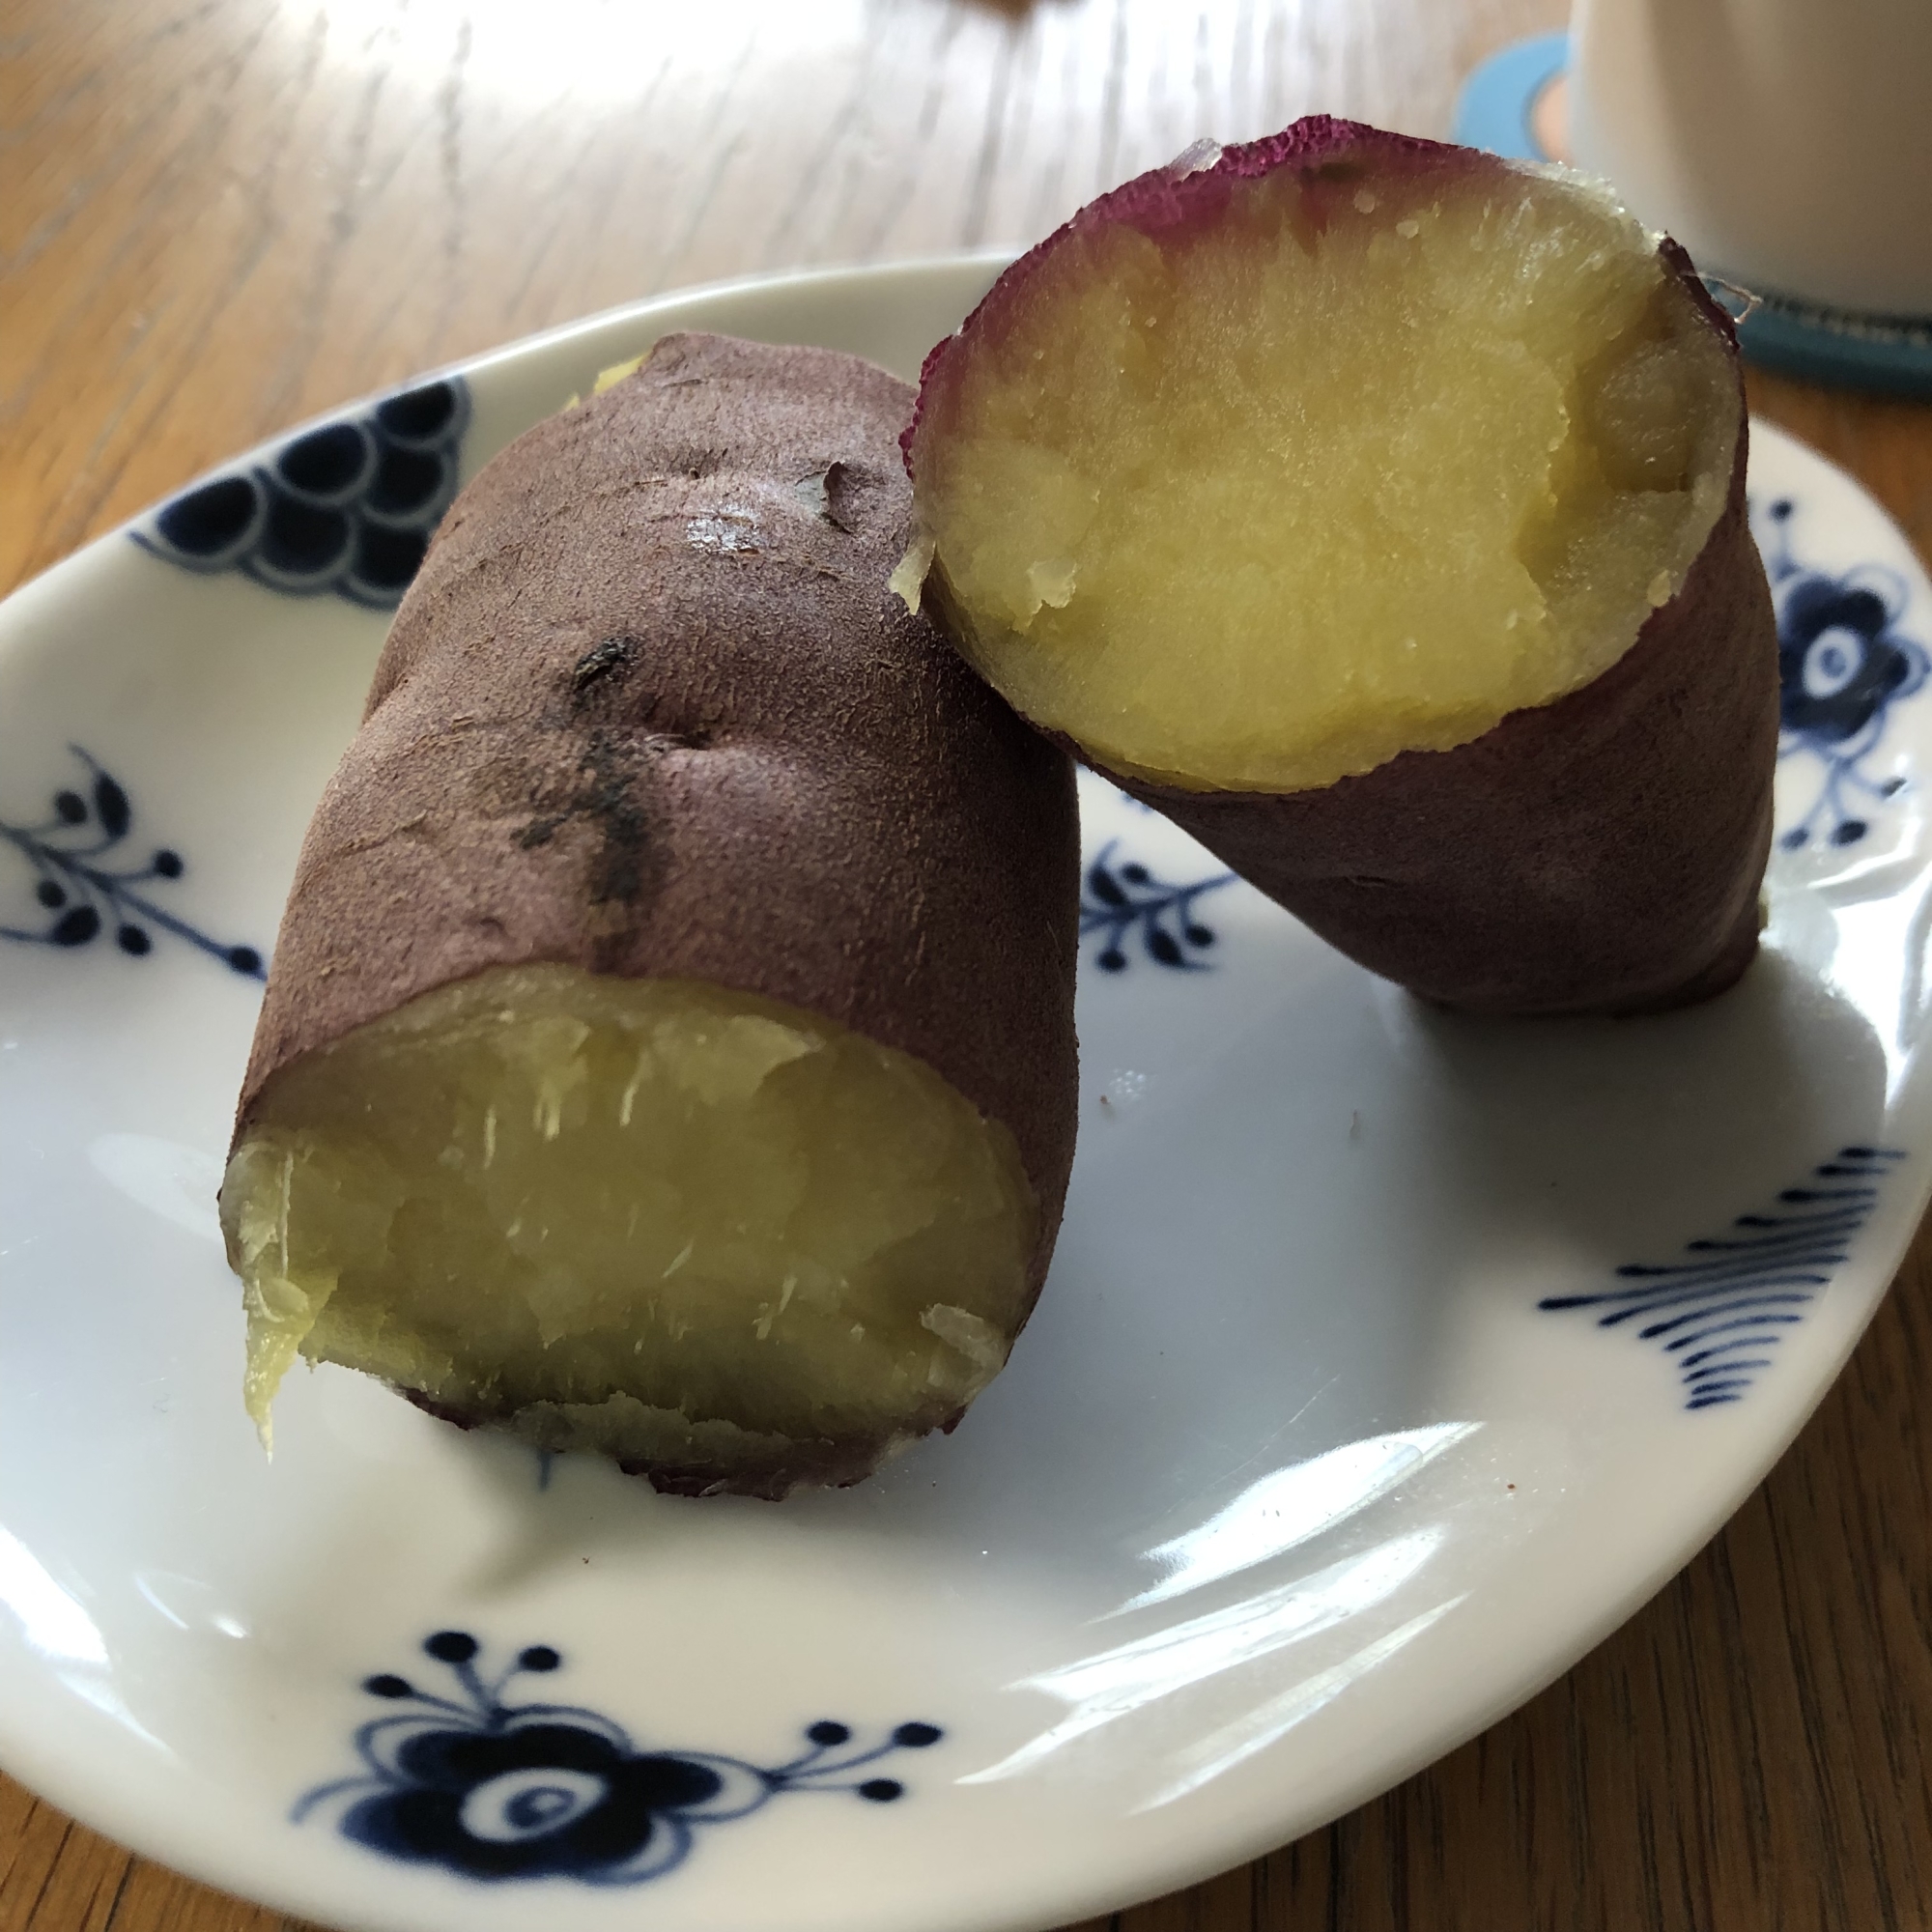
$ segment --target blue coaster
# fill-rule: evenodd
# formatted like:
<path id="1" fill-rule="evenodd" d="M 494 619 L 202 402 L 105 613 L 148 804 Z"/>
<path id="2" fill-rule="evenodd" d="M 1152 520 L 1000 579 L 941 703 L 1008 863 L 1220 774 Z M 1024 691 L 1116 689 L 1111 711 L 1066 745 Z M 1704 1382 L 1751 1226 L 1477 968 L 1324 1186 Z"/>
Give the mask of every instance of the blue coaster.
<path id="1" fill-rule="evenodd" d="M 1932 319 L 1867 316 L 1834 310 L 1777 296 L 1766 296 L 1739 326 L 1740 348 L 1747 359 L 1768 369 L 1816 383 L 1858 387 L 1932 400 Z M 1541 93 L 1567 67 L 1568 36 L 1560 31 L 1516 43 L 1480 65 L 1469 76 L 1459 99 L 1452 139 L 1512 158 L 1549 160 L 1535 138 L 1530 117 Z"/>
<path id="2" fill-rule="evenodd" d="M 1549 159 L 1537 143 L 1529 118 L 1545 87 L 1567 68 L 1569 36 L 1561 30 L 1515 43 L 1484 62 L 1471 72 L 1459 98 L 1451 139 L 1458 144 L 1486 150 L 1506 157 L 1538 160 Z"/>
<path id="3" fill-rule="evenodd" d="M 1787 298 L 1766 297 L 1739 327 L 1740 347 L 1747 358 L 1766 369 L 1813 382 L 1885 391 L 1909 398 L 1932 401 L 1932 321 L 1866 316 L 1804 304 Z"/>

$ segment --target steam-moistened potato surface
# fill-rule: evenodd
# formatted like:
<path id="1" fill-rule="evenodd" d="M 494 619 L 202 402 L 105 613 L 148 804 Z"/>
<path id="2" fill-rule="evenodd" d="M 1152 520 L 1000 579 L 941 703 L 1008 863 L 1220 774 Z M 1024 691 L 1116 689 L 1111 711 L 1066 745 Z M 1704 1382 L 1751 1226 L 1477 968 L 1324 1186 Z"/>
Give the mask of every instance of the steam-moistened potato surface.
<path id="1" fill-rule="evenodd" d="M 1590 183 L 1320 118 L 1193 169 L 1160 170 L 1103 198 L 1009 270 L 966 327 L 929 357 L 907 454 L 920 535 L 895 581 L 913 596 L 923 584 L 961 649 L 1024 714 L 1175 816 L 1262 886 L 1378 969 L 1453 1003 L 1526 1011 L 1656 1005 L 1737 972 L 1751 952 L 1775 745 L 1775 656 L 1767 590 L 1742 517 L 1743 404 L 1732 337 L 1684 261 Z M 1614 800 L 1588 798 L 1590 824 L 1541 791 L 1558 775 L 1516 753 L 1417 776 L 1423 759 L 1484 741 L 1509 719 L 1535 713 L 1580 746 L 1604 728 L 1562 710 L 1663 632 L 1644 701 L 1682 710 L 1686 654 L 1702 655 L 1741 696 L 1696 698 L 1698 736 L 1662 782 L 1662 814 L 1691 817 L 1678 834 L 1621 822 Z M 1517 900 L 1523 820 L 1565 821 L 1581 839 L 1649 844 L 1650 899 L 1630 869 L 1602 895 L 1603 858 L 1534 851 L 1523 875 L 1584 905 L 1528 910 L 1522 972 L 1496 959 L 1505 938 L 1485 892 Z M 1709 879 L 1690 882 L 1698 931 L 1664 934 L 1662 953 L 1597 971 L 1587 904 L 1650 923 L 1657 895 L 1686 887 L 1675 852 L 1686 836 L 1719 844 Z M 1491 823 L 1456 827 L 1463 850 L 1415 875 L 1442 787 L 1482 799 Z M 1226 795 L 1333 802 L 1323 823 L 1236 816 Z M 1684 760 L 1716 764 L 1743 811 L 1704 812 Z M 1660 771 L 1629 721 L 1619 778 L 1656 794 Z M 1450 965 L 1437 927 L 1475 920 L 1484 957 Z M 1351 881 L 1423 891 L 1372 906 L 1337 889 Z"/>
<path id="2" fill-rule="evenodd" d="M 1071 1156 L 1076 839 L 1070 770 L 885 590 L 907 533 L 908 492 L 893 446 L 912 391 L 854 358 L 687 336 L 663 343 L 637 375 L 531 433 L 489 467 L 452 511 L 396 624 L 363 724 L 311 826 L 274 964 L 220 1205 L 248 1313 L 247 1403 L 265 1431 L 273 1391 L 297 1354 L 375 1374 L 451 1420 L 501 1424 L 544 1448 L 598 1450 L 668 1489 L 781 1494 L 796 1483 L 856 1481 L 897 1444 L 952 1422 L 1002 1365 L 1044 1276 Z"/>

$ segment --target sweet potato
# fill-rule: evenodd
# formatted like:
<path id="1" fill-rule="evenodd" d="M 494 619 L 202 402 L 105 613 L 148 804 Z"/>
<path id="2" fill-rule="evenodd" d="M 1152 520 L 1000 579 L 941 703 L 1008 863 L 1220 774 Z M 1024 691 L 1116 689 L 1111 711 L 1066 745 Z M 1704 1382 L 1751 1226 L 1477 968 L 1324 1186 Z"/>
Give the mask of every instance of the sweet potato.
<path id="1" fill-rule="evenodd" d="M 1746 420 L 1733 331 L 1675 245 L 1647 233 L 1594 184 L 1319 117 L 1267 141 L 1186 158 L 1105 195 L 1009 270 L 961 329 L 929 356 L 903 452 L 915 488 L 916 539 L 895 582 L 940 615 L 962 651 L 1031 720 L 1187 830 L 1343 951 L 1434 1001 L 1494 1013 L 1624 1012 L 1692 1001 L 1727 986 L 1754 954 L 1776 744 L 1776 652 L 1770 595 L 1744 516 Z"/>
<path id="2" fill-rule="evenodd" d="M 828 353 L 689 335 L 663 340 L 636 375 L 531 431 L 484 469 L 445 520 L 381 656 L 363 724 L 323 798 L 303 847 L 243 1088 L 221 1208 L 249 1316 L 248 1403 L 259 1420 L 295 1354 L 371 1372 L 453 1421 L 499 1425 L 545 1448 L 598 1450 L 667 1490 L 781 1494 L 795 1484 L 856 1481 L 899 1442 L 952 1423 L 1001 1365 L 1038 1291 L 1054 1242 L 1072 1150 L 1077 839 L 1070 761 L 1034 734 L 885 588 L 908 531 L 909 493 L 895 447 L 913 391 L 869 364 Z"/>

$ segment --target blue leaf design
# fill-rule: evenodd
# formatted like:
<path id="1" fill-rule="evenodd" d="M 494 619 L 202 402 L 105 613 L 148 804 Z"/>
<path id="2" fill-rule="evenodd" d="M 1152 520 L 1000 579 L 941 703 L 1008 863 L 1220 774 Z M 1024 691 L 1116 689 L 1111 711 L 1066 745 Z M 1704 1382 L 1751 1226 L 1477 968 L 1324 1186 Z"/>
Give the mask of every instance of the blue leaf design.
<path id="1" fill-rule="evenodd" d="M 1123 946 L 1129 934 L 1138 934 L 1143 953 L 1155 964 L 1179 971 L 1202 970 L 1206 963 L 1189 955 L 1214 945 L 1217 934 L 1193 914 L 1196 900 L 1235 881 L 1235 873 L 1222 872 L 1184 886 L 1164 882 L 1139 862 L 1113 863 L 1119 839 L 1109 840 L 1085 872 L 1080 929 L 1082 939 L 1098 937 L 1095 964 L 1108 973 L 1120 973 L 1130 963 Z"/>
<path id="2" fill-rule="evenodd" d="M 131 824 L 131 810 L 126 792 L 118 782 L 103 771 L 96 776 L 93 794 L 96 817 L 110 840 L 117 841 L 126 836 Z"/>
<path id="3" fill-rule="evenodd" d="M 88 792 L 64 787 L 52 794 L 50 818 L 38 826 L 0 825 L 0 839 L 15 847 L 34 868 L 34 900 L 53 918 L 38 929 L 0 925 L 0 939 L 70 950 L 87 946 L 111 927 L 121 952 L 133 958 L 152 952 L 155 929 L 182 939 L 248 978 L 265 978 L 263 958 L 257 948 L 220 943 L 135 890 L 151 881 L 179 879 L 186 869 L 184 859 L 173 848 L 158 847 L 145 867 L 116 870 L 106 859 L 128 836 L 135 816 L 127 789 L 80 747 L 69 749 L 89 770 Z"/>
<path id="4" fill-rule="evenodd" d="M 1812 1178 L 1833 1185 L 1787 1187 L 1776 1196 L 1776 1210 L 1737 1216 L 1724 1236 L 1686 1241 L 1682 1259 L 1664 1264 L 1628 1263 L 1614 1270 L 1622 1288 L 1544 1298 L 1538 1306 L 1546 1311 L 1598 1310 L 1599 1327 L 1633 1326 L 1639 1339 L 1658 1342 L 1679 1372 L 1689 1410 L 1722 1406 L 1742 1399 L 1756 1374 L 1773 1366 L 1773 1350 L 1849 1256 L 1851 1242 L 1873 1209 L 1882 1179 L 1904 1155 L 1900 1151 L 1855 1144 L 1812 1170 Z"/>

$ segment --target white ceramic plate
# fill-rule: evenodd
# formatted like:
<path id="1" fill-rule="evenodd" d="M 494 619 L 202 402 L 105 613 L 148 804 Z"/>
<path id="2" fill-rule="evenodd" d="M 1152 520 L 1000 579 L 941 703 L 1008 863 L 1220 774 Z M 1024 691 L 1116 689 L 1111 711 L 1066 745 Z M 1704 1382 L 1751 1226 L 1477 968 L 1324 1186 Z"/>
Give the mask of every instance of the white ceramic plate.
<path id="1" fill-rule="evenodd" d="M 269 943 L 309 808 L 355 722 L 390 600 L 455 476 L 672 326 L 845 346 L 910 373 L 991 277 L 983 260 L 788 279 L 649 303 L 485 358 L 440 386 L 257 455 L 25 587 L 0 612 L 0 1751 L 22 1778 L 123 1841 L 232 1889 L 350 1927 L 1033 1932 L 1223 1868 L 1339 1813 L 1485 1725 L 1569 1664 L 1679 1567 L 1755 1483 L 1820 1397 L 1871 1314 L 1932 1186 L 1925 1034 L 1932 592 L 1902 540 L 1853 484 L 1773 430 L 1755 432 L 1751 486 L 1785 623 L 1788 735 L 1767 950 L 1739 990 L 1702 1009 L 1644 1022 L 1500 1025 L 1433 1015 L 1337 957 L 1156 817 L 1089 783 L 1081 1149 L 1052 1283 L 1011 1366 L 952 1438 L 928 1442 L 861 1489 L 770 1504 L 663 1499 L 603 1468 L 450 1431 L 344 1372 L 293 1378 L 268 1464 L 240 1406 L 242 1321 L 211 1206 Z"/>

